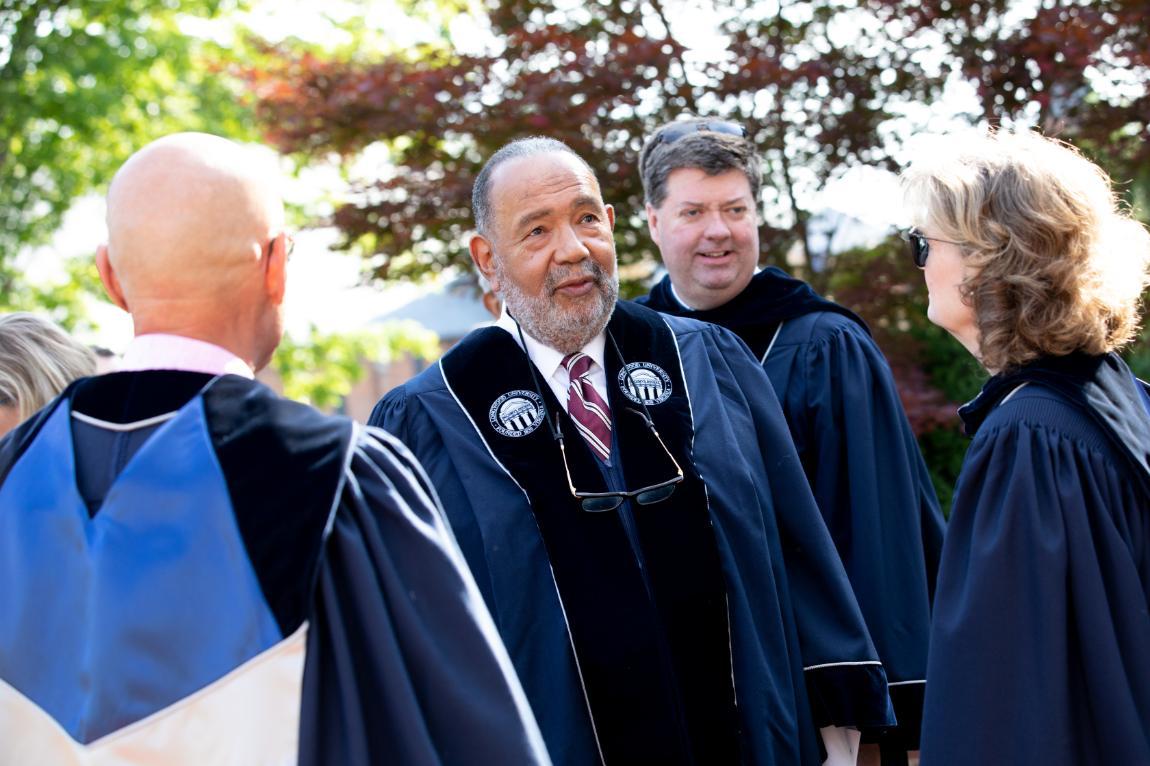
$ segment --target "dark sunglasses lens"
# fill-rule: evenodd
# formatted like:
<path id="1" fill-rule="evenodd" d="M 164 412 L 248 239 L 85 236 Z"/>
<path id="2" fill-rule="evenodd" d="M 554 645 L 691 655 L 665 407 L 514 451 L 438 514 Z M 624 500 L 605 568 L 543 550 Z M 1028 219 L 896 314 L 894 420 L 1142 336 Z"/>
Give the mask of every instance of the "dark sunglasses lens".
<path id="1" fill-rule="evenodd" d="M 584 511 L 597 513 L 611 511 L 619 507 L 622 503 L 624 498 L 619 496 L 609 496 L 611 497 L 591 498 L 582 498 L 581 505 Z"/>
<path id="2" fill-rule="evenodd" d="M 646 505 L 657 503 L 667 499 L 673 494 L 676 484 L 670 484 L 669 485 L 642 492 L 636 496 L 636 500 L 639 504 Z"/>
<path id="3" fill-rule="evenodd" d="M 911 231 L 907 233 L 906 238 L 912 259 L 915 265 L 920 268 L 924 268 L 928 253 L 928 244 L 925 237 L 915 231 Z"/>

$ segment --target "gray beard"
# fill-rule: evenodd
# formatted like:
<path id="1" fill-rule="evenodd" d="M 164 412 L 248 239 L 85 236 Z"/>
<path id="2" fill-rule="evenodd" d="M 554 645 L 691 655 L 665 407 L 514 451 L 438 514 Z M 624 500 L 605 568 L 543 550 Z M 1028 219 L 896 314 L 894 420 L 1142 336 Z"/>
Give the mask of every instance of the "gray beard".
<path id="1" fill-rule="evenodd" d="M 537 340 L 566 355 L 578 351 L 604 330 L 611 316 L 618 297 L 618 276 L 608 277 L 605 271 L 593 260 L 587 259 L 577 265 L 549 270 L 541 296 L 528 296 L 505 274 L 500 257 L 495 257 L 495 273 L 500 285 L 500 294 L 509 312 L 520 324 L 525 331 Z M 584 305 L 565 311 L 558 308 L 551 302 L 550 297 L 558 285 L 575 275 L 585 275 L 594 277 L 598 300 L 589 299 Z"/>

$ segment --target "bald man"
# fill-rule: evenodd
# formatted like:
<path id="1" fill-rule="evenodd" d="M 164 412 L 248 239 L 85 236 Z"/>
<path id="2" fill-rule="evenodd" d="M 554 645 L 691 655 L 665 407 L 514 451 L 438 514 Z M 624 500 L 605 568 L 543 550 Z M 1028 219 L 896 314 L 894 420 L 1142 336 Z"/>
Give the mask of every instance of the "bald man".
<path id="1" fill-rule="evenodd" d="M 132 315 L 136 335 L 118 373 L 80 380 L 0 446 L 0 764 L 340 764 L 549 764 L 542 740 L 504 648 L 420 465 L 388 434 L 281 399 L 251 378 L 269 360 L 280 338 L 289 240 L 273 174 L 237 144 L 204 134 L 180 134 L 156 141 L 133 156 L 115 176 L 108 195 L 109 242 L 96 253 L 99 272 L 111 298 Z"/>

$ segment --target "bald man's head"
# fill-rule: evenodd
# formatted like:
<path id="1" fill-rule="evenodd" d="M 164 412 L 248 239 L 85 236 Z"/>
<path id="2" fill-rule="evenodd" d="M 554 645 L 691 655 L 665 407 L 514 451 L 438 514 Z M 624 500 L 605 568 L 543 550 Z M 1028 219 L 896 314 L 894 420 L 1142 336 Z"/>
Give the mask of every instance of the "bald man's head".
<path id="1" fill-rule="evenodd" d="M 276 300 L 276 286 L 268 284 L 267 273 L 277 249 L 283 250 L 284 213 L 274 166 L 244 147 L 220 137 L 199 133 L 182 133 L 159 139 L 133 155 L 114 176 L 107 198 L 108 246 L 97 255 L 101 273 L 112 297 L 133 315 L 137 332 L 175 332 L 223 345 L 224 336 L 237 331 L 271 333 L 269 311 L 278 311 L 283 289 Z"/>

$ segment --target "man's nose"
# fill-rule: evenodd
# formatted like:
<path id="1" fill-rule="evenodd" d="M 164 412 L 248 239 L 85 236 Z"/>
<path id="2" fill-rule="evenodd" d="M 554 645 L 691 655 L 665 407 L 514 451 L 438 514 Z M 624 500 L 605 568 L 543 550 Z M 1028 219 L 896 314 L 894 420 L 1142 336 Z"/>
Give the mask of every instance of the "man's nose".
<path id="1" fill-rule="evenodd" d="M 705 223 L 704 236 L 709 239 L 718 240 L 730 237 L 730 228 L 721 210 L 708 213 Z"/>
<path id="2" fill-rule="evenodd" d="M 579 262 L 590 257 L 590 250 L 574 227 L 565 226 L 560 229 L 560 238 L 556 245 L 555 258 L 556 262 Z"/>

